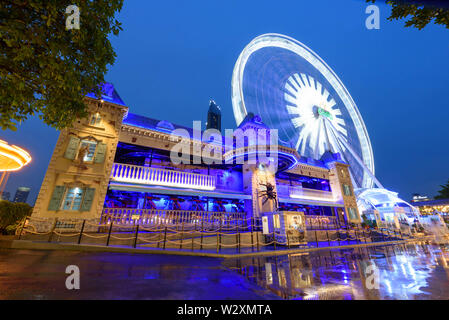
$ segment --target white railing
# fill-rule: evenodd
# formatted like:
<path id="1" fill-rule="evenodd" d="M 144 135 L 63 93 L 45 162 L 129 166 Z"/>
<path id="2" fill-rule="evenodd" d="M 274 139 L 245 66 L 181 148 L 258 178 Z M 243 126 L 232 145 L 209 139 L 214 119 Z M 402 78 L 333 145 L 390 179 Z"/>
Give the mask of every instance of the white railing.
<path id="1" fill-rule="evenodd" d="M 215 176 L 186 172 L 150 167 L 139 166 L 126 164 L 114 163 L 111 174 L 111 180 L 120 182 L 124 182 L 141 184 L 165 186 L 184 188 L 188 188 L 204 190 L 214 190 L 216 186 L 216 180 Z"/>
<path id="2" fill-rule="evenodd" d="M 332 193 L 333 192 L 312 189 L 295 186 L 281 185 L 277 185 L 278 193 L 281 197 L 283 196 L 288 196 L 292 198 L 296 198 L 300 199 L 320 201 L 336 201 Z"/>
<path id="3" fill-rule="evenodd" d="M 199 226 L 209 227 L 213 225 L 217 226 L 222 225 L 233 225 L 242 224 L 246 221 L 244 212 L 215 212 L 199 211 L 177 210 L 149 209 L 119 208 L 104 208 L 101 220 L 101 224 L 108 224 L 112 222 L 115 224 L 128 225 L 143 225 L 147 226 L 166 225 L 171 225 L 190 224 Z"/>

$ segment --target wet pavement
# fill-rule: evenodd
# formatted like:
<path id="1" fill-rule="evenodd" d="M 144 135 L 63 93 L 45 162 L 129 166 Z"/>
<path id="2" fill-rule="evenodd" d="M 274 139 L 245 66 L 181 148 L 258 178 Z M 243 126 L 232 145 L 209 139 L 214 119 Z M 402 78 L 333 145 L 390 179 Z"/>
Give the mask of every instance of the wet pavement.
<path id="1" fill-rule="evenodd" d="M 248 282 L 243 276 L 225 268 L 222 264 L 222 260 L 213 258 L 139 254 L 105 253 L 94 253 L 67 251 L 48 251 L 0 249 L 0 299 L 165 299 L 280 299 L 268 290 Z M 80 273 L 80 290 L 66 290 L 65 281 L 68 276 L 65 272 L 67 265 L 75 265 L 79 267 Z"/>
<path id="2" fill-rule="evenodd" d="M 325 250 L 314 252 L 279 256 L 230 259 L 161 255 L 145 255 L 121 253 L 104 253 L 60 251 L 14 250 L 0 249 L 0 299 L 449 299 L 449 252 L 437 246 L 420 244 Z M 69 264 L 79 266 L 81 277 L 81 290 L 69 290 L 64 286 L 68 275 L 64 272 Z"/>
<path id="3" fill-rule="evenodd" d="M 399 299 L 403 300 L 422 299 L 449 299 L 449 252 L 445 249 L 438 246 L 414 244 L 398 245 L 316 251 L 304 254 L 289 255 L 274 257 L 250 258 L 235 260 L 226 260 L 224 263 L 227 267 L 244 276 L 251 282 L 268 289 L 283 299 L 328 300 L 356 300 Z"/>

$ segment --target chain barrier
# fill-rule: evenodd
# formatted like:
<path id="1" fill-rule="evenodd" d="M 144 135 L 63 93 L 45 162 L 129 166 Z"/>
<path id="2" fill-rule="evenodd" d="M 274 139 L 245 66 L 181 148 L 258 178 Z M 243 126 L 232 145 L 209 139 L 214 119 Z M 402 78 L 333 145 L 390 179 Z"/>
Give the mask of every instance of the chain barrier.
<path id="1" fill-rule="evenodd" d="M 111 239 L 121 241 L 134 241 L 134 248 L 139 244 L 146 246 L 152 246 L 165 249 L 167 245 L 176 246 L 182 249 L 193 249 L 216 248 L 218 253 L 222 248 L 236 248 L 240 251 L 241 247 L 250 248 L 257 251 L 268 246 L 274 246 L 274 250 L 279 246 L 292 247 L 306 244 L 310 247 L 319 247 L 321 242 L 330 246 L 337 244 L 342 245 L 354 243 L 369 243 L 411 239 L 411 235 L 402 233 L 401 230 L 348 228 L 307 230 L 309 236 L 299 244 L 296 242 L 292 244 L 288 234 L 286 241 L 281 241 L 273 234 L 265 235 L 261 234 L 261 218 L 247 218 L 232 220 L 221 219 L 218 229 L 216 223 L 211 224 L 197 221 L 193 224 L 189 223 L 160 223 L 153 225 L 126 225 L 115 223 L 112 219 L 106 223 L 96 224 L 86 220 L 82 221 L 55 220 L 52 229 L 47 232 L 38 232 L 32 222 L 25 218 L 19 233 L 19 238 L 27 234 L 43 236 L 48 235 L 48 241 L 52 242 L 52 234 L 62 238 L 78 237 L 78 244 L 82 243 L 82 238 L 99 239 L 107 238 L 105 246 L 109 246 Z M 84 231 L 85 226 L 95 227 L 96 231 Z M 33 222 L 48 222 L 48 220 L 33 218 Z M 80 224 L 80 232 L 73 232 Z M 71 232 L 63 232 L 64 229 L 70 229 Z M 123 237 L 126 233 L 130 235 Z"/>

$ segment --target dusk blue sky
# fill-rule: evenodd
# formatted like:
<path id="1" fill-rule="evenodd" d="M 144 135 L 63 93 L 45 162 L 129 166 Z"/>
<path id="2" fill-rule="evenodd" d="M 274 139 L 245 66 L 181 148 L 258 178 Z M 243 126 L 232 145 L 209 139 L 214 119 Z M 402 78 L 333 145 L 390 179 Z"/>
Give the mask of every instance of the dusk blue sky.
<path id="1" fill-rule="evenodd" d="M 281 33 L 299 40 L 320 55 L 342 80 L 357 104 L 369 132 L 374 153 L 377 176 L 386 188 L 395 191 L 408 200 L 414 192 L 434 196 L 441 185 L 449 179 L 449 151 L 448 134 L 449 112 L 449 30 L 441 26 L 430 25 L 421 31 L 404 27 L 404 21 L 387 21 L 390 11 L 390 7 L 380 3 L 381 15 L 380 30 L 366 30 L 365 25 L 365 1 L 343 1 L 327 0 L 305 1 L 298 0 L 258 1 L 157 1 L 127 0 L 118 18 L 124 25 L 119 37 L 112 37 L 112 42 L 117 54 L 116 62 L 107 75 L 106 80 L 113 83 L 131 112 L 188 126 L 192 126 L 192 119 L 205 121 L 209 99 L 213 98 L 221 107 L 223 115 L 223 128 L 235 128 L 230 95 L 233 66 L 241 51 L 256 36 L 266 33 Z M 34 161 L 20 172 L 12 174 L 6 188 L 13 196 L 17 186 L 30 186 L 32 190 L 28 202 L 34 203 L 58 136 L 57 131 L 45 125 L 37 117 L 28 120 L 20 126 L 17 132 L 1 131 L 0 138 L 29 150 Z"/>

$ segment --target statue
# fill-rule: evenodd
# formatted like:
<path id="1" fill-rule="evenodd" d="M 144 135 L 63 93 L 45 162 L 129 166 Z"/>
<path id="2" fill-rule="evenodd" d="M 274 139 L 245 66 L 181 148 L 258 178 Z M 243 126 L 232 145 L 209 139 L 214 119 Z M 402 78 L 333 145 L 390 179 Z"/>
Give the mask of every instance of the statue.
<path id="1" fill-rule="evenodd" d="M 85 159 L 84 161 L 85 156 L 88 154 L 89 149 L 87 145 L 82 145 L 78 153 L 77 160 L 78 161 L 78 165 L 77 166 L 81 169 L 86 170 L 87 168 L 84 163 Z"/>
<path id="2" fill-rule="evenodd" d="M 87 155 L 88 151 L 88 147 L 87 145 L 83 145 L 82 147 L 81 145 L 80 151 L 79 149 L 77 160 L 78 160 L 80 164 L 84 164 L 84 157 Z"/>

